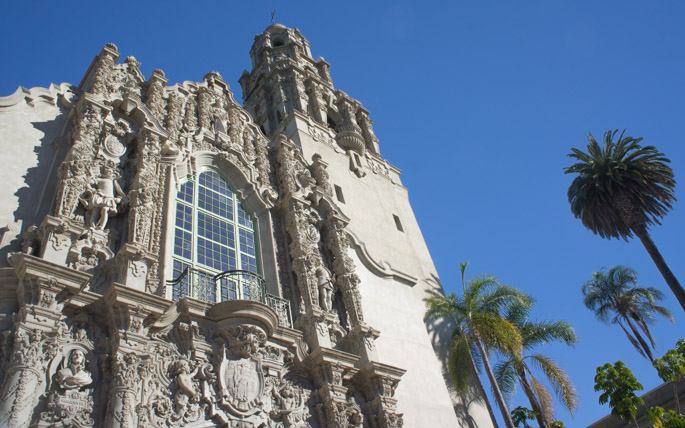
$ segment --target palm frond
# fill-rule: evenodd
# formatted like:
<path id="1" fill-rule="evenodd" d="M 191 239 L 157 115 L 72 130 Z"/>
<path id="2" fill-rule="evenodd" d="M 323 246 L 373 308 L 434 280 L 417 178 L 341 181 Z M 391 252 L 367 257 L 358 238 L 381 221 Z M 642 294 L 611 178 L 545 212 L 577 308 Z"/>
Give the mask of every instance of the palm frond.
<path id="1" fill-rule="evenodd" d="M 532 362 L 543 372 L 549 381 L 558 399 L 571 414 L 572 416 L 578 404 L 578 397 L 574 386 L 567 373 L 553 360 L 543 355 L 536 354 L 529 357 Z"/>
<path id="2" fill-rule="evenodd" d="M 540 405 L 542 411 L 548 420 L 554 420 L 554 412 L 553 401 L 549 392 L 545 386 L 535 377 L 530 372 L 530 383 L 533 390 L 534 391 Z"/>
<path id="3" fill-rule="evenodd" d="M 578 340 L 578 336 L 570 323 L 563 321 L 529 321 L 519 326 L 523 340 L 524 348 L 529 349 L 539 345 L 554 342 L 562 342 L 570 346 L 574 346 Z"/>
<path id="4" fill-rule="evenodd" d="M 482 312 L 484 313 L 476 313 L 472 315 L 471 326 L 480 338 L 486 348 L 498 350 L 508 355 L 513 355 L 520 358 L 522 347 L 522 337 L 517 327 L 496 313 Z"/>
<path id="5" fill-rule="evenodd" d="M 499 361 L 495 366 L 493 371 L 497 382 L 504 396 L 509 405 L 516 391 L 516 386 L 518 382 L 518 376 L 515 365 L 514 359 L 510 359 Z"/>
<path id="6" fill-rule="evenodd" d="M 460 335 L 455 335 L 453 339 L 448 356 L 448 370 L 455 388 L 459 392 L 467 391 L 471 382 L 472 373 L 471 366 L 471 349 L 469 340 L 466 336 Z"/>

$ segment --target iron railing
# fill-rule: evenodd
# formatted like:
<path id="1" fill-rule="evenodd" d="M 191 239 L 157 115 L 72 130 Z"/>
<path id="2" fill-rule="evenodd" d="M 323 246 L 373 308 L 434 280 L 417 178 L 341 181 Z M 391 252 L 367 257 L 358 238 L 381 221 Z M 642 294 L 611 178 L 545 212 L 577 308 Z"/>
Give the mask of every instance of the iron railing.
<path id="1" fill-rule="evenodd" d="M 190 297 L 200 300 L 213 303 L 231 300 L 247 300 L 256 301 L 267 305 L 276 311 L 280 325 L 292 328 L 292 317 L 290 307 L 290 302 L 279 297 L 266 293 L 266 282 L 262 277 L 252 272 L 244 270 L 235 270 L 227 271 L 217 274 L 213 274 L 194 268 L 186 267 L 177 278 L 167 281 L 167 286 L 171 287 L 173 298 Z"/>

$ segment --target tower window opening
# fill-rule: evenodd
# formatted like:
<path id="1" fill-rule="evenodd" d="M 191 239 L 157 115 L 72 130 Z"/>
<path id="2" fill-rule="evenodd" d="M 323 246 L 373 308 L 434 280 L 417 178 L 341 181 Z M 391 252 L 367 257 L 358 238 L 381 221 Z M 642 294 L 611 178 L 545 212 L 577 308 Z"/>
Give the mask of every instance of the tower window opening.
<path id="1" fill-rule="evenodd" d="M 273 46 L 276 47 L 284 46 L 284 41 L 281 39 L 277 39 L 273 42 Z"/>
<path id="2" fill-rule="evenodd" d="M 343 192 L 340 186 L 336 185 L 334 185 L 334 187 L 336 195 L 337 200 L 342 203 L 345 203 Z"/>
<path id="3" fill-rule="evenodd" d="M 327 124 L 328 128 L 329 128 L 335 131 L 337 126 L 333 119 L 328 114 L 327 120 Z"/>
<path id="4" fill-rule="evenodd" d="M 393 217 L 397 230 L 401 232 L 404 232 L 403 227 L 401 223 L 400 218 L 396 215 L 393 214 Z"/>

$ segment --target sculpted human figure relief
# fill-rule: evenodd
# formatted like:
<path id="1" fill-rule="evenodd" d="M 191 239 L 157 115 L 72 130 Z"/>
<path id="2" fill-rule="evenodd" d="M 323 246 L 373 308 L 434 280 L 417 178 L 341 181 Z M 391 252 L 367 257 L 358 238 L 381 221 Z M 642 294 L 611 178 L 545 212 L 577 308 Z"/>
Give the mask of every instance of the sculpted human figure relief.
<path id="1" fill-rule="evenodd" d="M 93 177 L 89 184 L 89 188 L 80 199 L 85 208 L 88 212 L 87 226 L 99 230 L 104 230 L 110 216 L 116 215 L 119 211 L 122 204 L 125 199 L 125 194 L 122 190 L 118 182 L 114 179 L 112 169 L 106 166 L 101 169 L 101 177 Z"/>
<path id="2" fill-rule="evenodd" d="M 55 381 L 62 389 L 67 390 L 78 389 L 90 385 L 92 382 L 91 374 L 85 369 L 86 360 L 84 352 L 79 349 L 74 349 L 64 361 L 61 369 L 55 374 Z"/>
<path id="3" fill-rule="evenodd" d="M 334 291 L 334 287 L 327 269 L 321 266 L 316 269 L 317 284 L 319 291 L 320 305 L 324 310 L 328 311 L 332 311 L 332 298 Z"/>

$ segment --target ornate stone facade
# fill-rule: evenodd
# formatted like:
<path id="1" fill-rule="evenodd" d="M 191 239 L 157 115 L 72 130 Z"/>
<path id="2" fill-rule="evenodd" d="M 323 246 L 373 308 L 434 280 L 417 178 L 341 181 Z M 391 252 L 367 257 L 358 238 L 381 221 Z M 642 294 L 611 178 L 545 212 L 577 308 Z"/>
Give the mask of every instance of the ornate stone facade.
<path id="1" fill-rule="evenodd" d="M 37 216 L 19 218 L 5 228 L 0 250 L 6 261 L 0 268 L 0 323 L 4 331 L 0 348 L 0 427 L 86 427 L 377 428 L 432 426 L 411 403 L 432 402 L 411 389 L 426 379 L 429 394 L 448 394 L 419 309 L 405 322 L 420 326 L 420 336 L 408 340 L 407 351 L 416 348 L 429 352 L 424 368 L 410 372 L 405 407 L 412 422 L 408 426 L 396 393 L 407 369 L 382 361 L 378 345 L 383 337 L 372 321 L 377 318 L 374 285 L 397 287 L 398 297 L 422 309 L 421 293 L 441 290 L 420 281 L 418 272 L 403 272 L 398 263 L 373 260 L 373 237 L 360 237 L 352 225 L 372 221 L 372 215 L 344 206 L 339 176 L 370 186 L 377 175 L 385 186 L 399 186 L 398 171 L 382 159 L 368 112 L 357 101 L 333 87 L 328 62 L 312 59 L 306 39 L 297 31 L 275 24 L 257 37 L 251 51 L 253 70 L 240 77 L 246 109 L 239 106 L 219 72 L 209 72 L 202 82 L 169 85 L 163 71 L 155 70 L 147 81 L 139 71 L 140 64 L 132 55 L 120 63 L 117 47 L 109 43 L 95 59 L 79 86 L 52 87 L 41 99 L 56 112 L 52 120 L 62 125 L 60 134 L 53 131 L 54 166 L 46 171 L 55 186 L 42 189 L 49 204 L 38 204 Z M 255 220 L 257 263 L 254 273 L 265 285 L 258 295 L 244 288 L 233 297 L 192 298 L 188 295 L 173 299 L 172 287 L 198 279 L 201 273 L 174 270 L 172 256 L 179 244 L 174 238 L 176 196 L 183 182 L 208 169 L 220 171 Z M 435 405 L 457 420 L 448 398 Z M 203 274 L 214 281 L 232 281 L 221 274 Z M 0 121 L 9 104 L 0 102 Z M 28 99 L 14 94 L 16 106 Z"/>

